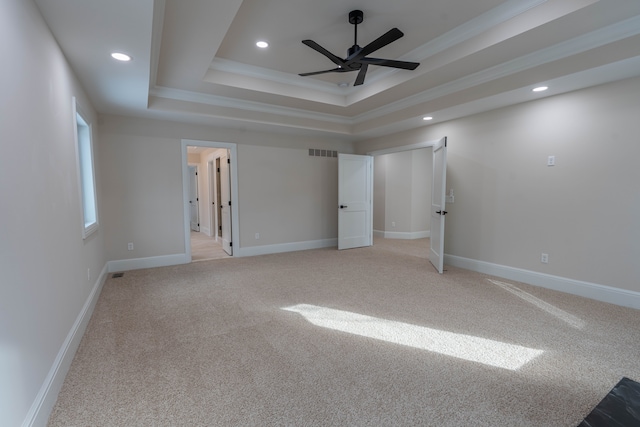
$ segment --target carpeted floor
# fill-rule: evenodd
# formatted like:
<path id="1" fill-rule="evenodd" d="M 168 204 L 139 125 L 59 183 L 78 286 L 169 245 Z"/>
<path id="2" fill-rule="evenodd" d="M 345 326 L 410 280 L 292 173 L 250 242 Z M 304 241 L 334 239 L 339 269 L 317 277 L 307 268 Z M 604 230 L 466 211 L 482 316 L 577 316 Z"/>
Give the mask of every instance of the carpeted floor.
<path id="1" fill-rule="evenodd" d="M 51 416 L 49 426 L 371 426 L 412 425 L 435 426 L 576 426 L 623 376 L 640 381 L 640 311 L 494 278 L 451 267 L 439 276 L 425 258 L 421 242 L 377 240 L 373 247 L 343 251 L 324 249 L 246 258 L 231 258 L 171 267 L 126 272 L 123 278 L 107 280 Z"/>

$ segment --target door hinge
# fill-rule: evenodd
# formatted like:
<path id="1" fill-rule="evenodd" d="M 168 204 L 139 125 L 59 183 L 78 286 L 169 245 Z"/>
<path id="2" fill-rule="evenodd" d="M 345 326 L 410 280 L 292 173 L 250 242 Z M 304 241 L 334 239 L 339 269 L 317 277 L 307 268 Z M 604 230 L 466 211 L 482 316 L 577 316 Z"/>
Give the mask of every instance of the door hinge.
<path id="1" fill-rule="evenodd" d="M 228 205 L 231 206 L 231 201 L 229 201 Z"/>
<path id="2" fill-rule="evenodd" d="M 220 173 L 220 169 L 218 166 L 217 171 L 219 173 Z"/>
<path id="3" fill-rule="evenodd" d="M 230 242 L 230 247 L 232 247 L 232 242 Z"/>
<path id="4" fill-rule="evenodd" d="M 222 226 L 219 226 L 219 230 L 222 231 Z"/>
<path id="5" fill-rule="evenodd" d="M 230 158 L 228 158 L 227 161 L 228 164 L 230 164 Z"/>
<path id="6" fill-rule="evenodd" d="M 196 177 L 198 174 L 196 171 L 195 173 Z"/>
<path id="7" fill-rule="evenodd" d="M 199 201 L 199 198 L 196 198 L 196 201 Z"/>

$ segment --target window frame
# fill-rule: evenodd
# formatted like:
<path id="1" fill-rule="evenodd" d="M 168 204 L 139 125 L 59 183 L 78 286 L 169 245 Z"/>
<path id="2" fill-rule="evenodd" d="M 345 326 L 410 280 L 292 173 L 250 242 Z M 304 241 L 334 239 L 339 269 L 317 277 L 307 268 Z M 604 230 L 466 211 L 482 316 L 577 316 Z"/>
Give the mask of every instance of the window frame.
<path id="1" fill-rule="evenodd" d="M 93 133 L 92 122 L 86 118 L 90 117 L 84 113 L 83 109 L 78 103 L 75 97 L 72 98 L 74 144 L 76 153 L 76 165 L 78 185 L 82 231 L 82 236 L 83 240 L 87 238 L 98 230 L 99 226 L 98 207 L 96 187 L 94 154 Z"/>

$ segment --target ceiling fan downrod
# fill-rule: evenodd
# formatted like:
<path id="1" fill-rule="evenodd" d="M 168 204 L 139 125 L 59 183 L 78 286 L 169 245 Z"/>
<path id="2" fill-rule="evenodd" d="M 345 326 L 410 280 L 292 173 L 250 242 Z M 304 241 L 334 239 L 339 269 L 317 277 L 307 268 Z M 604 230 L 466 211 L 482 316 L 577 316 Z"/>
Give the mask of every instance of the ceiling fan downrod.
<path id="1" fill-rule="evenodd" d="M 363 22 L 363 12 L 360 10 L 354 10 L 349 13 L 349 17 L 348 22 L 354 25 L 354 45 L 349 49 L 347 54 L 349 58 L 350 57 L 360 51 L 362 49 L 358 46 L 357 39 L 357 25 Z"/>

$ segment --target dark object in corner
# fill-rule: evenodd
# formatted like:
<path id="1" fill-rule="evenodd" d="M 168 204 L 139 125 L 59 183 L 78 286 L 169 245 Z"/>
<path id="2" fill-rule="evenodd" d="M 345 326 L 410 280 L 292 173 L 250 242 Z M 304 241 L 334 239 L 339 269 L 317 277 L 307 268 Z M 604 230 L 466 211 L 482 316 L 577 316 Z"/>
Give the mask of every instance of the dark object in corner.
<path id="1" fill-rule="evenodd" d="M 619 382 L 577 427 L 635 427 L 640 426 L 640 383 L 624 377 Z"/>

